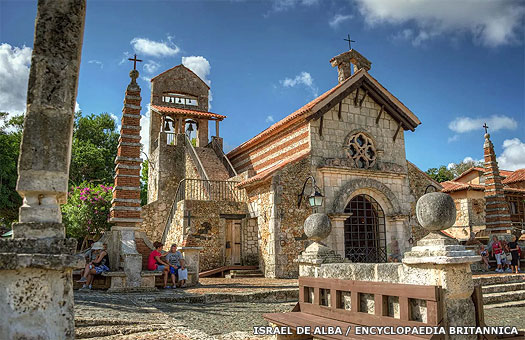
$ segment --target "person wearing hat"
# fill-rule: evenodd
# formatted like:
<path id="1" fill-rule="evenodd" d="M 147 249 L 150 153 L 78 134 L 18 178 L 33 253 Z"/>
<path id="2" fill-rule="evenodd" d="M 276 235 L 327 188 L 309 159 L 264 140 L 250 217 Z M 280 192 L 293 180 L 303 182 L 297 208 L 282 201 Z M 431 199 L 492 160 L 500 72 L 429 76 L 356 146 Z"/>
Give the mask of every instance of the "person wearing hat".
<path id="1" fill-rule="evenodd" d="M 94 260 L 86 265 L 84 273 L 80 280 L 76 282 L 85 283 L 81 289 L 92 289 L 92 284 L 95 275 L 105 272 L 109 271 L 109 258 L 106 250 L 105 249 L 105 244 L 102 244 L 102 242 L 95 242 L 91 248 L 96 256 L 95 260 Z"/>

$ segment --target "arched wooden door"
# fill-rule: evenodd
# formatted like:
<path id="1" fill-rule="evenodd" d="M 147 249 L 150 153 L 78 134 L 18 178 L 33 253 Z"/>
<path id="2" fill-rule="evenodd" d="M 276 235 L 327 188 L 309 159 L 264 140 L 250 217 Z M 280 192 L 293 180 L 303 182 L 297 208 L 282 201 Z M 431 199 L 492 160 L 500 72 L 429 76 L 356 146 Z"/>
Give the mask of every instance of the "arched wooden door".
<path id="1" fill-rule="evenodd" d="M 386 247 L 386 235 L 385 218 L 384 213 L 381 207 L 371 196 L 365 195 L 358 195 L 351 200 L 345 208 L 345 212 L 353 214 L 344 222 L 345 236 L 345 257 L 349 259 L 353 262 L 360 262 L 375 263 L 386 262 L 387 258 Z"/>

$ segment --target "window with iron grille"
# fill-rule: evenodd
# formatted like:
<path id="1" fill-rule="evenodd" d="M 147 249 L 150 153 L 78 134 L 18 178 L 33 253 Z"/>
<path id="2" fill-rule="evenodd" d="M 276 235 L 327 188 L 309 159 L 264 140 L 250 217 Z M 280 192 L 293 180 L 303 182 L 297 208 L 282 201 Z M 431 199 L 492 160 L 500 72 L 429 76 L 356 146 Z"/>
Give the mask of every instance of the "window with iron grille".
<path id="1" fill-rule="evenodd" d="M 353 262 L 360 262 L 375 263 L 386 262 L 387 258 L 386 247 L 386 236 L 385 217 L 382 209 L 375 199 L 368 195 L 358 195 L 349 202 L 345 209 L 345 213 L 353 213 L 344 223 L 345 235 L 345 256 Z"/>

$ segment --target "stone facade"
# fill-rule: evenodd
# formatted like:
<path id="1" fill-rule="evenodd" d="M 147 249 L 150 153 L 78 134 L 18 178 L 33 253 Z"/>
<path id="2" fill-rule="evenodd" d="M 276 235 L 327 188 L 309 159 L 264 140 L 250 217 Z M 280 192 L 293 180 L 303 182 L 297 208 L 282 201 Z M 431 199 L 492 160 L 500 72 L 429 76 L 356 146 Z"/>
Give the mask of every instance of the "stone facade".
<path id="1" fill-rule="evenodd" d="M 305 201 L 301 208 L 296 207 L 298 196 L 306 178 L 313 175 L 325 197 L 323 206 L 318 209 L 329 214 L 335 229 L 326 241 L 340 256 L 347 256 L 345 224 L 350 214 L 345 211 L 350 201 L 361 194 L 371 198 L 385 221 L 384 252 L 399 254 L 410 248 L 412 242 L 424 236 L 415 219 L 415 202 L 429 184 L 440 190 L 439 185 L 406 160 L 404 131 L 413 130 L 420 123 L 417 117 L 367 73 L 371 64 L 356 51 L 335 57 L 334 65 L 339 67 L 339 85 L 231 151 L 225 159 L 218 150 L 215 155 L 228 168 L 226 161 L 231 162 L 227 177 L 230 182 L 240 181 L 236 188 L 246 194 L 246 201 L 233 201 L 196 198 L 211 177 L 206 158 L 214 154 L 196 147 L 196 154 L 177 136 L 174 145 L 166 145 L 161 116 L 150 121 L 158 127 L 151 129 L 159 139 L 152 139 L 150 157 L 154 166 L 150 167 L 149 202 L 145 209 L 143 229 L 154 238 L 163 237 L 167 244 L 172 242 L 201 247 L 201 270 L 210 269 L 228 264 L 226 257 L 225 219 L 235 215 L 241 222 L 242 264 L 258 262 L 260 268 L 267 277 L 297 277 L 299 270 L 296 258 L 309 244 L 302 230 L 303 221 L 312 213 Z M 194 178 L 202 181 L 192 187 L 180 182 L 186 196 L 174 205 L 176 187 L 183 178 L 189 183 Z M 151 104 L 159 104 L 160 87 L 168 87 L 170 70 L 158 77 L 164 80 L 151 91 L 156 95 Z M 160 207 L 155 201 L 166 201 L 171 212 L 162 213 L 154 212 L 147 206 Z M 343 63 L 356 63 L 357 67 L 353 76 Z M 195 82 L 190 80 L 187 93 L 193 93 Z M 170 148 L 180 148 L 178 153 L 168 155 Z M 179 91 L 186 85 L 177 82 Z M 165 226 L 167 221 L 171 221 L 167 232 Z M 181 133 L 180 126 L 174 130 Z M 157 112 L 172 112 L 164 109 Z"/>

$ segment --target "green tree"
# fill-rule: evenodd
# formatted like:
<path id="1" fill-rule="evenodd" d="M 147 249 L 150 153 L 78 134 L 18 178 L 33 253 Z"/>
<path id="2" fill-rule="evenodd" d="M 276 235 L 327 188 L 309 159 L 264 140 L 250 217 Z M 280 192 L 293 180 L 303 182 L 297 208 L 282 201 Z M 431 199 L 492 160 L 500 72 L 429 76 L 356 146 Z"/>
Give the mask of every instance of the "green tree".
<path id="1" fill-rule="evenodd" d="M 454 177 L 451 171 L 447 169 L 447 167 L 443 165 L 438 168 L 431 168 L 426 171 L 427 174 L 436 181 L 440 183 L 445 181 L 452 180 Z"/>
<path id="2" fill-rule="evenodd" d="M 114 160 L 117 153 L 119 134 L 116 130 L 116 124 L 109 114 L 105 113 L 98 115 L 92 114 L 84 117 L 79 113 L 76 114 L 75 127 L 73 138 L 72 153 L 70 171 L 70 183 L 77 184 L 86 181 L 106 184 L 113 183 L 114 169 L 115 165 Z"/>
<path id="3" fill-rule="evenodd" d="M 141 199 L 141 204 L 142 206 L 147 204 L 147 200 L 148 180 L 148 174 L 149 164 L 148 159 L 144 160 L 142 164 L 141 175 L 141 181 L 140 185 L 141 189 L 140 195 Z"/>
<path id="4" fill-rule="evenodd" d="M 0 112 L 0 228 L 9 229 L 10 224 L 18 219 L 18 210 L 22 202 L 21 198 L 16 191 L 17 171 L 17 166 L 23 127 L 23 115 L 15 116 L 9 119 L 8 113 Z"/>
<path id="5" fill-rule="evenodd" d="M 62 206 L 63 223 L 65 224 L 67 236 L 82 240 L 88 235 L 99 236 L 105 231 L 110 229 L 109 214 L 112 197 L 112 187 L 101 184 L 97 185 L 83 181 L 79 186 L 72 186 L 68 194 L 68 202 Z"/>

